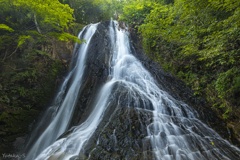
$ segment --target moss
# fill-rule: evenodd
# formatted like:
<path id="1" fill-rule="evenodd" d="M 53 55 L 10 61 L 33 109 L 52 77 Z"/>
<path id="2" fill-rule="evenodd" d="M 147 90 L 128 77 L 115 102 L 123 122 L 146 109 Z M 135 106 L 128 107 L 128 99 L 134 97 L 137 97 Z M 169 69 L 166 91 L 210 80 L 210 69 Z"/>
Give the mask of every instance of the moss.
<path id="1" fill-rule="evenodd" d="M 24 136 L 28 132 L 29 128 L 29 124 L 38 116 L 45 106 L 47 101 L 52 97 L 54 92 L 56 88 L 56 80 L 58 76 L 62 74 L 62 64 L 57 60 L 53 60 L 46 54 L 40 54 L 34 50 L 24 50 L 28 52 L 27 56 L 24 52 L 19 56 L 5 62 L 0 65 L 1 70 L 0 75 L 1 86 L 0 89 L 0 131 L 2 135 L 5 140 L 0 147 L 0 151 L 8 151 L 4 148 L 10 148 L 7 153 L 15 148 L 12 145 L 16 138 L 20 136 Z"/>

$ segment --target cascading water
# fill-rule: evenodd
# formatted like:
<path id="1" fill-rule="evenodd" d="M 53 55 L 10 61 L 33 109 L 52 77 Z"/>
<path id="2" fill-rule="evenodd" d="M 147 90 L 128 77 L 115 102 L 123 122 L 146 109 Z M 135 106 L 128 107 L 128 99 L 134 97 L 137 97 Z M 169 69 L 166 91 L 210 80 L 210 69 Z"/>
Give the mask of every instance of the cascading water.
<path id="1" fill-rule="evenodd" d="M 152 76 L 143 66 L 139 60 L 132 55 L 131 48 L 127 32 L 121 29 L 117 29 L 117 22 L 110 22 L 109 35 L 111 43 L 111 55 L 108 62 L 109 70 L 109 75 L 107 81 L 101 88 L 95 99 L 96 102 L 92 111 L 85 121 L 78 126 L 72 127 L 71 133 L 51 144 L 59 135 L 65 131 L 70 120 L 73 108 L 76 102 L 77 96 L 84 68 L 84 58 L 87 53 L 87 47 L 82 46 L 81 51 L 82 54 L 73 70 L 68 76 L 74 76 L 73 81 L 65 97 L 60 108 L 52 122 L 49 126 L 56 123 L 63 128 L 60 133 L 56 134 L 51 142 L 44 146 L 46 149 L 39 154 L 36 159 L 38 160 L 53 159 L 51 160 L 60 159 L 66 160 L 71 159 L 92 159 L 97 147 L 102 141 L 98 139 L 95 146 L 88 153 L 88 157 L 80 157 L 80 153 L 84 153 L 84 150 L 103 120 L 109 107 L 114 106 L 113 111 L 110 115 L 116 114 L 120 106 L 128 108 L 132 108 L 139 113 L 138 120 L 143 122 L 144 118 L 141 119 L 143 111 L 147 111 L 151 117 L 146 126 L 147 133 L 146 136 L 141 138 L 142 144 L 143 159 L 179 160 L 212 159 L 240 159 L 239 154 L 239 149 L 233 146 L 228 142 L 220 137 L 217 133 L 197 119 L 198 113 L 186 104 L 173 98 L 166 92 L 162 90 L 160 85 L 156 82 Z M 114 148 L 122 142 L 116 127 L 112 126 L 110 130 Z M 90 40 L 96 30 L 96 25 L 92 25 L 87 29 L 84 39 Z M 63 111 L 70 116 L 66 119 L 60 111 L 62 107 L 66 103 L 73 107 Z M 116 157 L 118 149 L 107 149 L 106 155 L 112 152 L 112 156 Z M 43 139 L 41 135 L 36 144 L 48 141 L 48 139 Z M 151 158 L 145 150 L 151 151 L 153 155 Z M 108 123 L 101 129 L 101 132 L 107 128 Z M 60 130 L 56 128 L 52 128 L 51 132 L 55 133 L 55 129 Z M 130 158 L 122 157 L 118 159 L 134 159 Z M 134 125 L 129 129 L 134 131 Z M 50 127 L 45 130 L 50 133 Z M 109 122 L 114 118 L 110 116 Z M 131 147 L 126 150 L 133 150 Z M 30 157 L 33 153 L 29 152 Z M 74 92 L 68 93 L 73 90 L 74 88 Z"/>
<path id="2" fill-rule="evenodd" d="M 50 107 L 46 112 L 40 123 L 33 133 L 32 137 L 36 136 L 33 134 L 39 134 L 38 132 L 43 129 L 44 124 L 45 128 L 33 144 L 29 146 L 29 150 L 27 156 L 24 158 L 27 160 L 31 160 L 35 158 L 42 151 L 56 140 L 60 135 L 66 131 L 67 127 L 72 115 L 73 110 L 75 106 L 78 95 L 80 89 L 82 77 L 84 71 L 85 65 L 85 59 L 88 48 L 88 44 L 96 30 L 97 24 L 88 26 L 90 28 L 85 27 L 79 35 L 79 39 L 80 38 L 84 30 L 88 29 L 87 30 L 83 38 L 88 40 L 86 44 L 82 44 L 78 52 L 79 55 L 75 66 L 66 78 L 59 92 L 54 101 L 54 106 Z M 63 100 L 62 99 L 66 89 L 67 84 L 70 78 L 72 78 L 71 84 Z M 45 119 L 49 115 L 50 109 L 51 111 L 50 119 Z M 29 144 L 32 143 L 30 139 Z"/>

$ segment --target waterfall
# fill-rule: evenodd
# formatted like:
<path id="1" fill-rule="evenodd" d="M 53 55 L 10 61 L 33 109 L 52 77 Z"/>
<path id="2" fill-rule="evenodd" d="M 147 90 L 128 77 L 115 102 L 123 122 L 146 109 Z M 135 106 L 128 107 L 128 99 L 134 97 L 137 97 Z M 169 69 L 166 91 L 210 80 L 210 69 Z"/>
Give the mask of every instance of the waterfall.
<path id="1" fill-rule="evenodd" d="M 89 28 L 85 27 L 78 37 L 82 37 L 81 36 L 84 30 L 88 29 L 83 38 L 88 40 L 86 44 L 82 44 L 77 53 L 78 54 L 78 58 L 75 66 L 65 79 L 60 90 L 55 99 L 53 105 L 44 114 L 42 119 L 35 130 L 35 131 L 32 135 L 33 138 L 38 132 L 44 128 L 41 127 L 45 126 L 45 128 L 37 138 L 33 144 L 29 147 L 30 149 L 25 159 L 30 160 L 34 159 L 37 155 L 56 140 L 60 135 L 66 131 L 67 127 L 72 115 L 72 113 L 76 104 L 77 99 L 81 84 L 82 76 L 84 71 L 85 65 L 85 59 L 88 48 L 88 43 L 90 43 L 91 38 L 96 30 L 97 24 L 95 24 L 88 27 Z M 73 79 L 69 88 L 63 100 L 62 99 L 66 89 L 68 83 L 70 78 Z M 51 112 L 50 118 L 46 118 L 50 113 Z"/>
<path id="2" fill-rule="evenodd" d="M 96 131 L 106 115 L 106 111 L 113 106 L 113 112 L 109 115 L 113 115 L 117 113 L 120 105 L 126 108 L 132 108 L 138 112 L 146 111 L 152 116 L 146 128 L 148 134 L 141 139 L 143 144 L 142 150 L 145 159 L 173 160 L 218 159 L 239 159 L 240 150 L 229 143 L 229 142 L 223 139 L 213 130 L 203 123 L 198 118 L 198 113 L 192 108 L 183 102 L 179 101 L 175 99 L 165 91 L 160 86 L 150 73 L 132 53 L 127 30 L 119 29 L 117 21 L 111 21 L 109 27 L 108 31 L 111 47 L 111 54 L 107 62 L 109 73 L 108 78 L 95 97 L 95 104 L 91 112 L 84 122 L 77 126 L 72 127 L 69 134 L 56 140 L 66 130 L 76 103 L 84 71 L 85 58 L 88 50 L 88 44 L 97 29 L 97 24 L 85 28 L 86 32 L 83 39 L 87 39 L 87 44 L 82 45 L 79 51 L 78 59 L 76 65 L 69 74 L 62 86 L 64 89 L 71 76 L 73 79 L 64 99 L 61 104 L 54 118 L 46 129 L 37 140 L 27 156 L 28 160 L 36 156 L 36 160 L 57 159 L 66 160 L 78 158 Z M 114 145 L 117 145 L 119 140 L 117 136 L 116 130 L 113 125 L 112 137 Z M 149 150 L 154 154 L 151 159 L 144 149 Z M 88 155 L 89 160 L 96 148 L 92 148 Z M 100 144 L 99 138 L 95 146 Z M 140 115 L 138 121 L 144 121 L 142 120 Z M 106 124 L 101 130 L 106 129 Z M 37 148 L 40 143 L 41 149 Z M 108 121 L 112 121 L 111 116 Z"/>

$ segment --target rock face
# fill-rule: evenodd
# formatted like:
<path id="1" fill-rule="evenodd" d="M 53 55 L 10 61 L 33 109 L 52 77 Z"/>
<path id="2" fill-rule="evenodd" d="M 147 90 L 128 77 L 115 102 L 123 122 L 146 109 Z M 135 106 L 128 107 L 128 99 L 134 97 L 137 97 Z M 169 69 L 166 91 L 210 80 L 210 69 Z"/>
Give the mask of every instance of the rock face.
<path id="1" fill-rule="evenodd" d="M 147 139 L 143 138 L 148 135 L 147 132 L 147 127 L 152 121 L 152 113 L 142 110 L 136 110 L 133 108 L 121 107 L 119 106 L 112 115 L 110 119 L 104 118 L 98 130 L 94 133 L 93 139 L 99 137 L 97 142 L 93 140 L 89 141 L 84 154 L 90 154 L 90 159 L 94 160 L 95 159 L 114 159 L 118 160 L 125 159 L 141 159 L 144 157 L 148 159 L 154 159 L 154 155 L 152 152 L 151 142 Z M 92 147 L 91 145 L 96 144 L 95 149 L 89 152 L 88 148 Z"/>

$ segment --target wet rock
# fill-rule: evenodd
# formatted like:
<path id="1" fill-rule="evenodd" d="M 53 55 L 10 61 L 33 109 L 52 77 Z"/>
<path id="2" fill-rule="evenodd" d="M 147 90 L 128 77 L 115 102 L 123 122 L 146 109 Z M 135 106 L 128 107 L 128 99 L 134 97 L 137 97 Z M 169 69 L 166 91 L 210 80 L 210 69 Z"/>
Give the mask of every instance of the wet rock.
<path id="1" fill-rule="evenodd" d="M 233 132 L 238 133 L 236 134 L 240 135 L 240 123 L 228 123 L 227 126 L 228 128 L 232 128 L 233 130 Z"/>
<path id="2" fill-rule="evenodd" d="M 189 106 L 193 108 L 199 113 L 197 116 L 199 119 L 210 126 L 215 130 L 224 138 L 228 140 L 235 145 L 240 146 L 240 142 L 236 139 L 240 137 L 239 133 L 236 129 L 232 129 L 234 130 L 232 134 L 230 139 L 229 138 L 228 128 L 226 124 L 222 123 L 225 122 L 220 118 L 218 116 L 211 108 L 211 107 L 204 98 L 197 96 L 193 95 L 195 91 L 191 89 L 191 87 L 187 85 L 176 77 L 169 73 L 164 72 L 160 65 L 145 54 L 141 44 L 141 41 L 138 34 L 130 34 L 130 41 L 131 39 L 133 45 L 131 48 L 132 52 L 136 57 L 136 58 L 140 60 L 145 67 L 155 78 L 155 79 L 158 83 L 160 88 L 168 93 L 174 98 L 177 100 L 182 101 L 189 105 Z M 187 114 L 183 109 L 183 113 L 186 117 L 188 115 Z M 232 128 L 236 128 L 234 127 L 229 127 Z M 178 112 L 177 110 L 176 113 Z"/>
<path id="3" fill-rule="evenodd" d="M 166 133 L 165 132 L 161 132 L 160 135 L 163 139 L 164 138 L 166 137 Z"/>
<path id="4" fill-rule="evenodd" d="M 227 126 L 229 135 L 229 139 L 228 140 L 233 143 L 236 144 L 238 144 L 240 141 L 239 142 L 240 137 L 239 139 L 240 135 L 239 137 L 240 133 L 240 124 L 239 122 L 236 122 L 232 123 L 228 123 Z M 236 145 L 239 147 L 240 145 Z"/>
<path id="5" fill-rule="evenodd" d="M 26 140 L 26 136 L 22 137 L 20 137 L 16 138 L 16 141 L 14 143 L 14 147 L 18 148 L 16 149 L 21 149 L 23 147 Z"/>
<path id="6" fill-rule="evenodd" d="M 142 132 L 143 128 L 147 129 L 145 121 L 140 124 L 139 119 L 139 115 L 148 119 L 152 116 L 152 113 L 147 113 L 149 112 L 144 110 L 140 111 L 137 109 L 125 107 L 119 107 L 115 110 L 113 115 L 111 115 L 111 119 L 106 123 L 100 125 L 97 130 L 94 134 L 99 134 L 99 142 L 96 148 L 101 148 L 101 150 L 93 148 L 90 155 L 91 159 L 99 159 L 103 156 L 104 157 L 110 155 L 119 155 L 115 158 L 128 159 L 133 159 L 139 156 L 139 153 L 143 153 L 143 143 L 144 139 L 147 135 L 146 131 L 144 135 Z M 152 149 L 151 148 L 150 140 L 149 142 L 148 149 Z M 103 130 L 101 127 L 101 125 L 105 126 Z M 113 106 L 109 108 L 113 108 L 111 109 L 114 110 Z M 100 130 L 100 135 L 99 133 Z"/>

